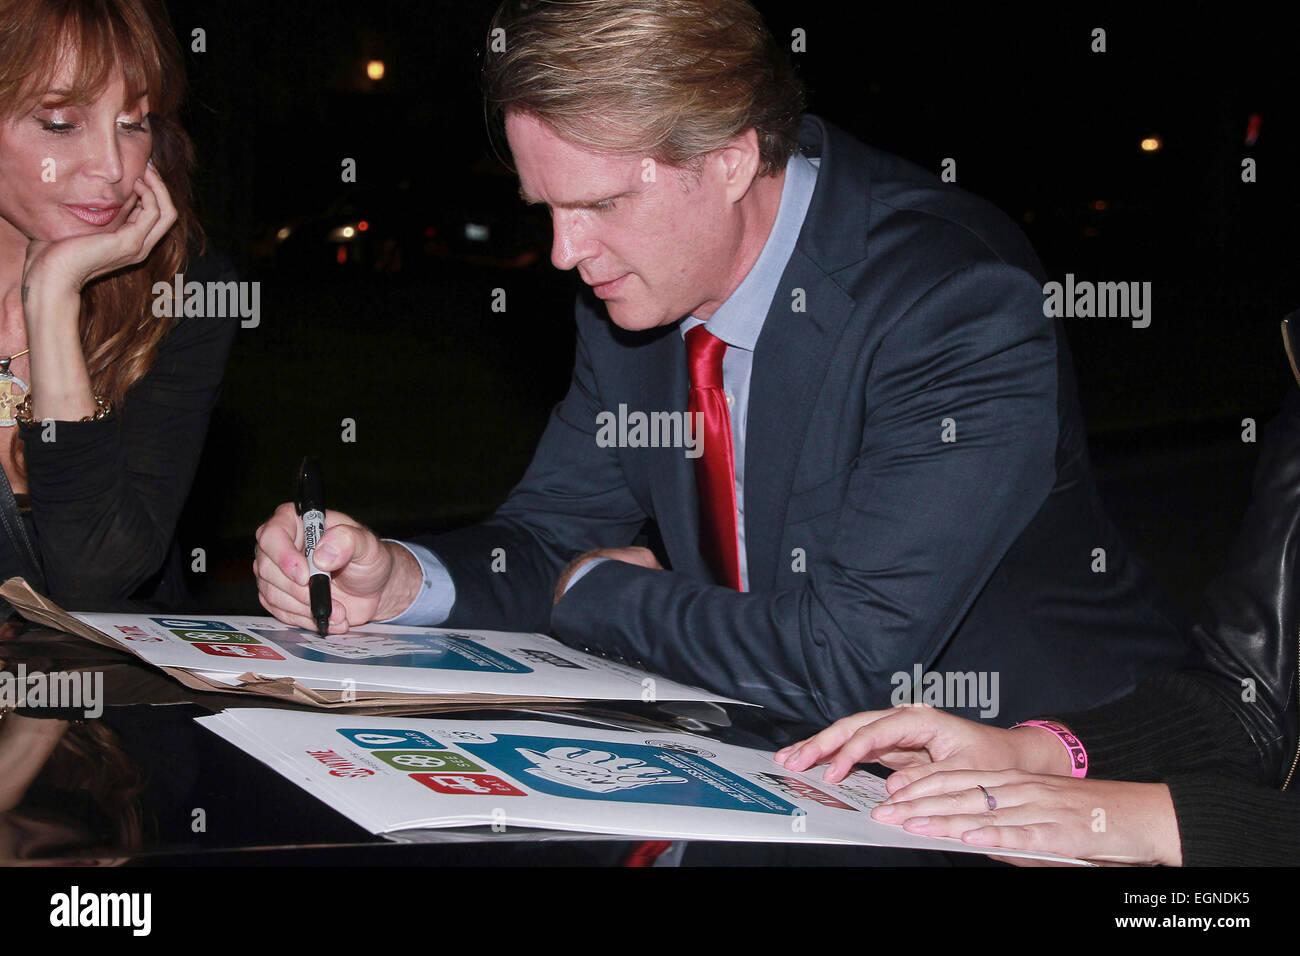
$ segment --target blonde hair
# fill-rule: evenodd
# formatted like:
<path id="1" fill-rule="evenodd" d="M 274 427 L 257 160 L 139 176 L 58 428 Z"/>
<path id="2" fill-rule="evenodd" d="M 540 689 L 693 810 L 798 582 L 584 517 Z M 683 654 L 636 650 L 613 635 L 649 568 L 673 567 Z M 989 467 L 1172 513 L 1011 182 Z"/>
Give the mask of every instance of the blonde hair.
<path id="1" fill-rule="evenodd" d="M 797 147 L 798 126 L 804 107 L 803 87 L 756 10 L 745 0 L 504 0 L 490 24 L 482 74 L 485 110 L 493 143 L 504 142 L 503 125 L 508 111 L 535 115 L 568 142 L 595 152 L 641 154 L 675 167 L 698 168 L 699 159 L 752 127 L 757 132 L 761 175 L 778 175 Z"/>
<path id="2" fill-rule="evenodd" d="M 31 108 L 52 85 L 61 54 L 70 49 L 77 56 L 76 72 L 65 102 L 88 103 L 100 96 L 116 72 L 122 74 L 129 105 L 143 93 L 149 97 L 153 160 L 178 212 L 178 220 L 142 263 L 89 283 L 82 293 L 80 329 L 83 352 L 94 391 L 116 403 L 156 360 L 158 343 L 172 322 L 153 316 L 151 307 L 154 282 L 169 282 L 184 265 L 192 244 L 201 251 L 204 237 L 192 209 L 193 146 L 176 118 L 184 90 L 183 60 L 165 10 L 157 0 L 0 0 L 0 119 L 7 121 Z"/>

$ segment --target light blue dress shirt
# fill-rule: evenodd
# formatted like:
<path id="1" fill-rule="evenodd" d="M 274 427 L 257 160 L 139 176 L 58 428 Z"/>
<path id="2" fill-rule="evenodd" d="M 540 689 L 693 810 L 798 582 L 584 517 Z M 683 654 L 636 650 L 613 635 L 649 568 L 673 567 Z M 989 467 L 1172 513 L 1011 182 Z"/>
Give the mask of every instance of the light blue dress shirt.
<path id="1" fill-rule="evenodd" d="M 744 525 L 744 482 L 747 412 L 754 351 L 771 304 L 799 236 L 814 192 L 820 161 L 797 152 L 788 160 L 777 215 L 758 259 L 741 283 L 707 321 L 688 315 L 680 324 L 680 335 L 701 324 L 728 346 L 723 359 L 723 380 L 729 408 L 734 451 L 739 555 L 742 590 L 749 590 Z M 455 589 L 448 570 L 433 552 L 418 544 L 396 541 L 414 555 L 422 568 L 423 580 L 420 592 L 405 612 L 382 623 L 436 626 L 448 618 L 455 603 Z M 607 557 L 588 562 L 571 577 L 566 588 L 570 588 Z"/>

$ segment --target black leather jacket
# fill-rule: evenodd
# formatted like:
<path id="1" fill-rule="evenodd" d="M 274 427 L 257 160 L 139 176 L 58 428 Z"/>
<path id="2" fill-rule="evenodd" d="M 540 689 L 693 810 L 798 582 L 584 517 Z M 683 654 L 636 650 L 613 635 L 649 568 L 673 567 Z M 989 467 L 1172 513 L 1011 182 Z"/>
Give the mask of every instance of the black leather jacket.
<path id="1" fill-rule="evenodd" d="M 1286 787 L 1298 770 L 1297 732 L 1300 727 L 1300 703 L 1297 668 L 1300 663 L 1300 391 L 1290 390 L 1280 413 L 1262 432 L 1259 460 L 1255 471 L 1252 500 L 1233 545 L 1226 570 L 1207 588 L 1204 608 L 1194 628 L 1196 653 L 1200 656 L 1197 678 L 1212 688 L 1243 724 L 1261 755 L 1264 767 L 1274 768 L 1273 786 Z M 1299 310 L 1283 321 L 1284 339 L 1290 334 L 1300 346 Z M 1300 348 L 1288 341 L 1288 354 L 1300 356 Z M 1292 368 L 1300 382 L 1300 373 L 1293 359 Z"/>

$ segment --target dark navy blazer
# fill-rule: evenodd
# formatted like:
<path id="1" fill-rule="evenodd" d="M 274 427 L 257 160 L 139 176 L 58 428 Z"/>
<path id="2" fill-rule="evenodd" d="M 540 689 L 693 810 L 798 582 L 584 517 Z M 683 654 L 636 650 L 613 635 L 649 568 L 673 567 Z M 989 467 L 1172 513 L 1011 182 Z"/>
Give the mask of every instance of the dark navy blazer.
<path id="1" fill-rule="evenodd" d="M 993 206 L 810 115 L 801 123 L 800 149 L 821 159 L 815 195 L 755 350 L 747 433 L 745 534 L 751 592 L 739 593 L 714 584 L 700 555 L 694 464 L 679 448 L 599 448 L 597 416 L 604 411 L 685 411 L 688 387 L 683 341 L 674 326 L 635 334 L 620 330 L 588 291 L 577 302 L 578 343 L 572 387 L 554 411 L 528 472 L 493 518 L 471 528 L 421 539 L 446 563 L 456 587 L 456 604 L 444 626 L 538 630 L 771 709 L 772 717 L 815 726 L 861 709 L 888 707 L 917 671 L 983 673 L 987 690 L 997 676 L 997 724 L 1098 703 L 1128 691 L 1142 675 L 1178 664 L 1185 653 L 1178 612 L 1159 594 L 1103 513 L 1092 479 L 1070 357 L 1060 322 L 1043 316 L 1043 269 L 1020 230 Z M 664 571 L 607 561 L 582 578 L 552 610 L 552 589 L 566 562 L 586 549 L 630 545 L 649 522 L 657 532 Z M 506 549 L 506 573 L 490 570 L 496 547 Z"/>

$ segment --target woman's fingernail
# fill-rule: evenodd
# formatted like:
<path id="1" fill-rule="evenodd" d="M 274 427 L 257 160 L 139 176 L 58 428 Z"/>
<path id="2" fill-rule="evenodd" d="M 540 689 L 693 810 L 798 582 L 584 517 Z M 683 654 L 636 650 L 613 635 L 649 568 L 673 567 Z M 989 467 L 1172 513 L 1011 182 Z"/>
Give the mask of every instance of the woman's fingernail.
<path id="1" fill-rule="evenodd" d="M 928 827 L 932 819 L 928 817 L 917 817 L 906 820 L 904 825 L 913 828 L 923 828 Z"/>

